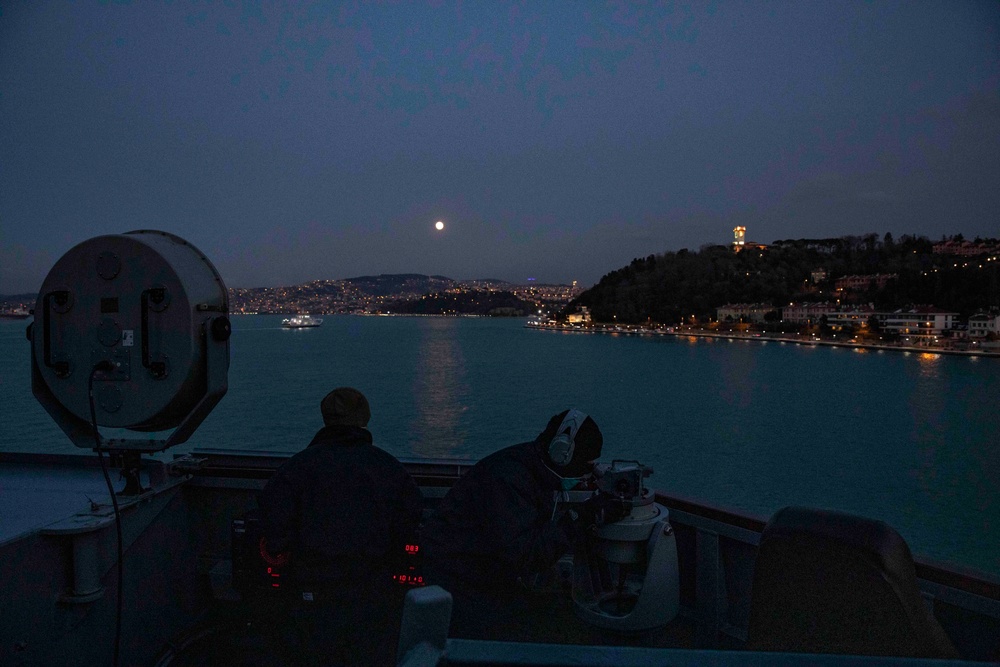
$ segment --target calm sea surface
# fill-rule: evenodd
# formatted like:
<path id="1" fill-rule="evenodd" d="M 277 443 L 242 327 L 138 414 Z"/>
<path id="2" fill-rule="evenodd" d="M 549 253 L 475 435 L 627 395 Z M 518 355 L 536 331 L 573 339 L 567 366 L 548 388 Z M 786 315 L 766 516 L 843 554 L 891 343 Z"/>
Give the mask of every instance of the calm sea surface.
<path id="1" fill-rule="evenodd" d="M 375 442 L 397 456 L 478 458 L 503 446 L 533 438 L 552 414 L 574 405 L 592 415 L 605 433 L 604 459 L 637 459 L 654 467 L 653 487 L 765 516 L 785 505 L 802 504 L 850 511 L 885 520 L 902 533 L 916 554 L 1000 574 L 1000 360 L 903 353 L 883 353 L 754 342 L 589 335 L 528 330 L 520 319 L 329 316 L 318 330 L 282 330 L 279 316 L 234 317 L 229 393 L 188 442 L 165 455 L 200 447 L 295 451 L 304 446 L 321 424 L 318 402 L 333 386 L 354 385 L 370 398 Z M 0 451 L 77 452 L 31 395 L 29 345 L 24 336 L 26 321 L 0 321 Z"/>

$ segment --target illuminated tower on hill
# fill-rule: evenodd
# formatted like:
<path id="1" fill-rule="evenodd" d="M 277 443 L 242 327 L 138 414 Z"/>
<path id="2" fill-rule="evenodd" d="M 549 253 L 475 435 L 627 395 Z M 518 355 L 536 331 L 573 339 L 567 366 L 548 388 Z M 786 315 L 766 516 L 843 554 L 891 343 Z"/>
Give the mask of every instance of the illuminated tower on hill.
<path id="1" fill-rule="evenodd" d="M 733 244 L 734 251 L 738 252 L 745 246 L 745 238 L 746 228 L 742 226 L 736 226 L 733 230 L 734 237 Z"/>

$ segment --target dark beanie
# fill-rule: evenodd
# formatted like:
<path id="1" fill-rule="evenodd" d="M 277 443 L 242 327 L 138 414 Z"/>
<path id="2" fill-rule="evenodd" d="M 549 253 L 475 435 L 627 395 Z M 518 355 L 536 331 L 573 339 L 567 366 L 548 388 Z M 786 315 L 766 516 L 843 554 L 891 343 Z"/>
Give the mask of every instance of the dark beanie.
<path id="1" fill-rule="evenodd" d="M 368 402 L 364 395 L 356 389 L 345 387 L 341 387 L 330 392 L 321 402 L 321 410 L 326 426 L 339 425 L 355 426 L 363 428 L 367 426 L 370 418 L 370 410 Z"/>
<path id="2" fill-rule="evenodd" d="M 596 422 L 588 416 L 578 430 L 574 439 L 574 453 L 569 463 L 564 466 L 555 466 L 548 454 L 548 447 L 562 422 L 570 411 L 566 410 L 552 417 L 546 428 L 539 436 L 538 441 L 543 450 L 543 454 L 549 464 L 561 477 L 579 477 L 587 474 L 592 471 L 589 462 L 599 458 L 601 454 L 603 443 L 603 436 Z"/>

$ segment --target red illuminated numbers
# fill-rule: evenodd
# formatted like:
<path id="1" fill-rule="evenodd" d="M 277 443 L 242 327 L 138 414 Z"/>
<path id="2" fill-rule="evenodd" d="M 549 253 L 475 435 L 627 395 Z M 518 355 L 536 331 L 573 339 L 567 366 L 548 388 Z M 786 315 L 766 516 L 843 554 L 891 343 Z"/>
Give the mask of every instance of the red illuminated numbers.
<path id="1" fill-rule="evenodd" d="M 408 544 L 404 546 L 407 553 L 416 554 L 419 550 L 419 545 L 412 544 Z"/>

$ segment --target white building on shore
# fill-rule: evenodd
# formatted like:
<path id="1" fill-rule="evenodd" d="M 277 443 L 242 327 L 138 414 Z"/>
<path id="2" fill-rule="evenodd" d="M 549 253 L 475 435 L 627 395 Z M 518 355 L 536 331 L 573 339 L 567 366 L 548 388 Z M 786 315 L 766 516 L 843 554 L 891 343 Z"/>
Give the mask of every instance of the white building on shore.
<path id="1" fill-rule="evenodd" d="M 898 310 L 891 313 L 877 313 L 883 332 L 897 334 L 904 339 L 910 339 L 916 342 L 932 342 L 954 327 L 957 323 L 958 313 L 944 311 L 931 307 L 919 307 L 908 310 Z"/>
<path id="2" fill-rule="evenodd" d="M 860 307 L 843 308 L 833 313 L 827 315 L 827 324 L 837 330 L 847 327 L 852 327 L 859 328 L 869 322 L 873 316 L 878 319 L 886 314 L 884 313 L 878 313 L 873 306 L 858 306 Z"/>
<path id="3" fill-rule="evenodd" d="M 790 304 L 781 309 L 783 322 L 800 325 L 818 324 L 822 321 L 835 329 L 851 327 L 856 329 L 875 320 L 884 333 L 897 335 L 915 342 L 928 342 L 945 335 L 959 325 L 958 313 L 945 311 L 929 306 L 923 306 L 889 312 L 876 310 L 873 306 L 853 306 L 837 305 L 827 302 L 817 303 L 803 302 Z M 974 316 L 969 321 L 969 337 L 985 337 L 989 331 L 1000 333 L 1000 311 Z"/>
<path id="4" fill-rule="evenodd" d="M 993 311 L 989 312 L 980 312 L 970 317 L 968 321 L 968 334 L 970 338 L 984 338 L 991 334 L 1000 335 L 1000 311 Z"/>
<path id="5" fill-rule="evenodd" d="M 568 314 L 568 322 L 572 324 L 590 323 L 592 321 L 589 309 L 585 306 L 578 306 L 577 312 Z"/>
<path id="6" fill-rule="evenodd" d="M 770 304 L 753 303 L 755 304 L 728 304 L 716 309 L 716 315 L 719 322 L 731 321 L 732 322 L 742 322 L 762 323 L 768 313 L 774 312 L 777 310 Z"/>
<path id="7" fill-rule="evenodd" d="M 829 302 L 803 302 L 799 303 L 791 303 L 781 309 L 781 317 L 782 321 L 802 326 L 819 324 L 821 317 L 829 315 L 838 311 L 837 304 Z"/>

